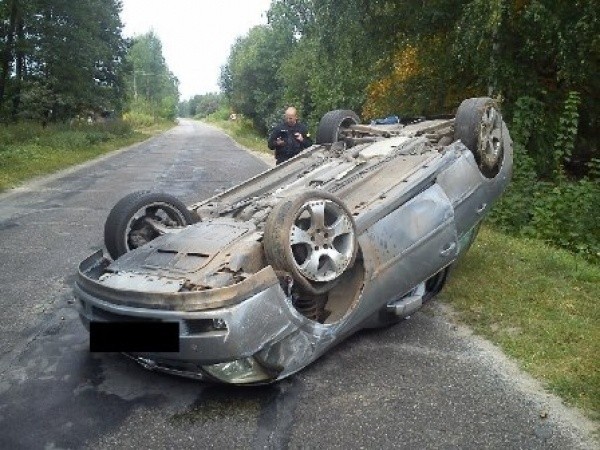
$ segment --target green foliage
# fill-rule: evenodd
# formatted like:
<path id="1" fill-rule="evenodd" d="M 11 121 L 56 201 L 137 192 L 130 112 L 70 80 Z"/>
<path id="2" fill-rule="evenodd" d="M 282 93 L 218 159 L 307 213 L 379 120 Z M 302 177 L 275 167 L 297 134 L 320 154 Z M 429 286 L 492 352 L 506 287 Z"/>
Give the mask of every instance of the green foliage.
<path id="1" fill-rule="evenodd" d="M 576 137 L 577 137 L 579 116 L 578 109 L 581 102 L 579 93 L 575 91 L 571 91 L 565 101 L 564 110 L 560 117 L 556 133 L 556 139 L 554 143 L 554 154 L 555 174 L 556 178 L 564 179 L 564 160 L 570 160 L 574 150 Z"/>
<path id="2" fill-rule="evenodd" d="M 133 38 L 125 63 L 130 68 L 125 80 L 127 96 L 127 111 L 129 119 L 141 124 L 145 123 L 148 116 L 152 117 L 154 122 L 161 120 L 174 120 L 177 114 L 177 106 L 179 101 L 178 80 L 169 70 L 162 53 L 162 43 L 153 31 Z"/>
<path id="3" fill-rule="evenodd" d="M 594 261 L 600 262 L 600 228 L 597 223 L 600 218 L 600 184 L 585 178 L 576 182 L 564 183 L 537 183 L 534 195 L 530 200 L 531 204 L 531 220 L 522 230 L 523 234 L 548 242 L 552 244 L 581 254 Z"/>
<path id="4" fill-rule="evenodd" d="M 85 121 L 74 121 L 69 124 L 60 124 L 45 126 L 30 122 L 25 122 L 13 125 L 6 125 L 0 126 L 0 151 L 10 153 L 12 148 L 16 148 L 21 145 L 33 145 L 50 148 L 74 149 L 81 146 L 89 144 L 94 140 L 108 140 L 131 135 L 132 131 L 130 125 L 120 120 L 110 120 L 103 123 L 97 123 L 89 124 Z"/>
<path id="5" fill-rule="evenodd" d="M 277 76 L 277 70 L 282 60 L 288 56 L 293 49 L 294 41 L 291 34 L 283 34 L 268 26 L 258 26 L 251 29 L 245 37 L 238 39 L 231 49 L 227 64 L 223 67 L 220 82 L 221 87 L 235 111 L 251 119 L 257 129 L 266 134 L 265 118 L 277 108 L 282 91 L 281 83 Z"/>
<path id="6" fill-rule="evenodd" d="M 308 117 L 312 114 L 313 106 L 312 92 L 308 87 L 310 80 L 310 74 L 312 70 L 316 65 L 316 58 L 314 50 L 310 47 L 315 44 L 307 39 L 303 39 L 295 44 L 292 51 L 288 55 L 281 63 L 277 72 L 277 78 L 282 87 L 281 99 L 277 103 L 278 108 L 268 114 L 264 121 L 269 130 L 276 122 L 280 121 L 286 106 L 291 105 L 295 105 L 302 117 Z"/>
<path id="7" fill-rule="evenodd" d="M 251 120 L 239 114 L 234 121 L 229 119 L 229 108 L 223 105 L 219 110 L 203 119 L 205 121 L 219 127 L 236 141 L 247 148 L 272 155 L 272 151 L 268 149 L 266 141 L 263 135 L 257 132 Z"/>
<path id="8" fill-rule="evenodd" d="M 47 84 L 40 81 L 31 81 L 23 82 L 23 91 L 21 95 L 21 108 L 17 115 L 19 119 L 31 120 L 38 122 L 42 122 L 46 120 L 48 112 L 58 100 L 53 92 Z"/>
<path id="9" fill-rule="evenodd" d="M 134 129 L 152 126 L 155 122 L 155 118 L 151 115 L 141 111 L 133 110 L 128 112 L 123 115 L 123 119 L 125 123 L 129 124 Z"/>
<path id="10" fill-rule="evenodd" d="M 598 231 L 600 162 L 599 138 L 600 118 L 600 23 L 598 1 L 578 0 L 573 3 L 550 0 L 433 0 L 425 6 L 412 2 L 350 0 L 346 2 L 327 0 L 273 0 L 268 13 L 269 24 L 253 29 L 233 46 L 227 63 L 222 70 L 220 85 L 233 110 L 251 119 L 256 129 L 263 133 L 279 118 L 284 107 L 291 104 L 297 107 L 313 127 L 328 110 L 341 108 L 361 111 L 368 117 L 393 113 L 400 115 L 452 113 L 463 98 L 487 95 L 500 99 L 514 142 L 514 174 L 512 184 L 495 208 L 490 219 L 496 226 L 511 233 L 535 237 L 598 261 L 599 241 Z"/>
<path id="11" fill-rule="evenodd" d="M 225 99 L 223 95 L 219 93 L 207 93 L 209 94 L 197 95 L 190 99 L 179 103 L 178 108 L 178 115 L 181 117 L 190 117 L 203 118 L 217 111 L 225 101 Z"/>
<path id="12" fill-rule="evenodd" d="M 167 95 L 160 100 L 159 105 L 157 112 L 158 117 L 170 121 L 174 121 L 177 115 L 178 94 L 170 94 L 172 95 Z"/>
<path id="13" fill-rule="evenodd" d="M 532 214 L 532 205 L 531 201 L 537 189 L 537 179 L 532 158 L 527 154 L 522 144 L 515 142 L 514 149 L 513 177 L 512 182 L 496 204 L 488 220 L 499 228 L 511 233 L 517 234 L 530 223 Z"/>
<path id="14" fill-rule="evenodd" d="M 222 104 L 216 111 L 210 114 L 206 117 L 208 121 L 228 121 L 230 116 L 230 109 L 228 105 L 224 104 Z"/>
<path id="15" fill-rule="evenodd" d="M 595 180 L 600 180 L 600 158 L 591 158 L 587 165 L 589 170 L 589 174 L 590 179 Z"/>
<path id="16" fill-rule="evenodd" d="M 591 261 L 600 261 L 600 188 L 598 174 L 592 161 L 588 176 L 576 181 L 567 181 L 562 162 L 572 154 L 577 133 L 579 96 L 578 92 L 570 92 L 564 103 L 564 109 L 553 132 L 547 128 L 544 103 L 531 97 L 520 97 L 515 104 L 510 129 L 514 142 L 514 170 L 512 183 L 494 209 L 490 221 L 503 230 L 539 239 L 582 255 Z M 534 154 L 538 162 L 526 151 L 527 146 L 531 149 L 553 149 L 543 154 Z M 548 173 L 548 181 L 538 181 L 538 173 Z M 550 147 L 548 136 L 554 136 L 554 146 Z"/>
<path id="17" fill-rule="evenodd" d="M 48 123 L 70 120 L 79 117 L 97 118 L 109 114 L 118 114 L 125 109 L 137 115 L 150 115 L 154 121 L 174 120 L 179 97 L 177 80 L 165 64 L 160 39 L 152 32 L 136 37 L 129 42 L 123 38 L 120 16 L 122 0 L 80 0 L 76 2 L 65 0 L 8 0 L 0 3 L 0 121 L 5 122 L 23 120 Z"/>
<path id="18" fill-rule="evenodd" d="M 75 2 L 64 0 L 6 0 L 0 9 L 0 21 L 3 27 L 0 42 L 0 121 L 27 119 L 45 122 L 67 120 L 79 114 L 91 114 L 121 109 L 121 64 L 125 49 L 125 41 L 121 34 L 122 26 L 119 15 L 121 8 L 121 0 L 83 0 Z"/>
<path id="19" fill-rule="evenodd" d="M 556 179 L 562 169 L 580 177 L 585 171 L 585 163 L 598 154 L 598 130 L 600 117 L 600 103 L 598 99 L 600 80 L 597 75 L 600 62 L 600 26 L 598 2 L 593 0 L 578 0 L 574 2 L 559 2 L 552 0 L 520 1 L 506 0 L 473 0 L 464 3 L 453 43 L 455 65 L 447 68 L 453 71 L 458 69 L 458 74 L 479 94 L 499 94 L 505 101 L 505 111 L 510 119 L 518 98 L 529 97 L 542 103 L 541 132 L 525 145 L 528 152 L 536 161 L 539 176 L 544 179 Z M 569 159 L 566 165 L 561 164 L 565 156 Z M 579 114 L 579 124 L 574 114 L 577 110 Z"/>

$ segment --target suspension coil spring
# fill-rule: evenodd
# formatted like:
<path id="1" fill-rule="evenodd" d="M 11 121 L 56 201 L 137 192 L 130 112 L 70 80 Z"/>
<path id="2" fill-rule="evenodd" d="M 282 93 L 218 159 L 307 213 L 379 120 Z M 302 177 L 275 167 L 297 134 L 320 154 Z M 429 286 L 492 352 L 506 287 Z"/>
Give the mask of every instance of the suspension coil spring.
<path id="1" fill-rule="evenodd" d="M 304 295 L 299 296 L 294 294 L 293 299 L 293 305 L 300 313 L 306 317 L 311 320 L 318 321 L 321 314 L 319 302 L 317 297 L 308 296 Z"/>

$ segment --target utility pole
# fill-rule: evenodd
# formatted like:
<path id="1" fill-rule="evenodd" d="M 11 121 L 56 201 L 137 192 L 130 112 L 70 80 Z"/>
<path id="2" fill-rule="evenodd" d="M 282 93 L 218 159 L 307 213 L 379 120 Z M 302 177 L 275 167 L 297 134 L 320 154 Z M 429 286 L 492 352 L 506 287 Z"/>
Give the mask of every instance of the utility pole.
<path id="1" fill-rule="evenodd" d="M 137 79 L 136 73 L 137 74 L 139 74 L 143 76 L 149 76 L 153 74 L 140 70 L 135 70 L 134 68 L 133 75 L 133 81 L 134 99 L 137 100 L 138 98 Z"/>

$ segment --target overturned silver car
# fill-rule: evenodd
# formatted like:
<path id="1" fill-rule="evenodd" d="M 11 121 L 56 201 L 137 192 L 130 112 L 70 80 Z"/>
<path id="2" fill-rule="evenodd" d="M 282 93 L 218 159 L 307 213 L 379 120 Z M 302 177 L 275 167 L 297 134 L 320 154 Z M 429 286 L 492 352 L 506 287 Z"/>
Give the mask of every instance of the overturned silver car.
<path id="1" fill-rule="evenodd" d="M 464 100 L 454 118 L 414 119 L 391 125 L 361 125 L 353 111 L 329 111 L 321 120 L 314 145 L 296 157 L 214 197 L 187 207 L 170 195 L 148 192 L 131 193 L 116 204 L 105 223 L 105 243 L 109 254 L 98 251 L 80 264 L 75 290 L 82 322 L 89 328 L 90 323 L 143 321 L 177 322 L 179 347 L 177 352 L 128 353 L 133 358 L 148 368 L 200 379 L 236 384 L 260 384 L 276 381 L 297 372 L 345 338 L 362 328 L 388 326 L 412 314 L 442 289 L 451 265 L 469 248 L 485 215 L 510 181 L 512 169 L 512 141 L 495 102 L 486 97 Z"/>

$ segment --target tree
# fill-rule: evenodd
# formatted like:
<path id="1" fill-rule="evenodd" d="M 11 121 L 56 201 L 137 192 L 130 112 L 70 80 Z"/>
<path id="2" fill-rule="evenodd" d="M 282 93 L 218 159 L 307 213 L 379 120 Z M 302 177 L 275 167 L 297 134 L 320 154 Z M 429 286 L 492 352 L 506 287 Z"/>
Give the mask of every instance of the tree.
<path id="1" fill-rule="evenodd" d="M 10 0 L 0 6 L 0 20 L 4 37 L 1 42 L 3 47 L 0 68 L 0 115 L 5 121 L 9 116 L 14 120 L 19 117 L 32 118 L 42 117 L 46 120 L 64 120 L 78 113 L 93 112 L 118 108 L 122 97 L 120 89 L 120 67 L 125 48 L 121 32 L 122 26 L 119 16 L 121 5 L 120 0 L 83 0 L 76 2 L 64 0 Z M 43 93 L 44 99 L 36 98 Z"/>
<path id="2" fill-rule="evenodd" d="M 196 95 L 187 102 L 187 117 L 194 117 L 203 118 L 217 111 L 224 101 L 223 95 L 218 93 L 209 93 L 201 95 Z"/>
<path id="3" fill-rule="evenodd" d="M 162 51 L 162 44 L 155 32 L 151 31 L 145 34 L 133 38 L 127 56 L 127 63 L 129 70 L 126 81 L 129 101 L 129 109 L 147 114 L 156 118 L 160 117 L 171 120 L 175 118 L 179 98 L 178 81 L 166 64 Z"/>
<path id="4" fill-rule="evenodd" d="M 284 105 L 294 103 L 314 125 L 328 110 L 342 108 L 360 111 L 366 119 L 393 113 L 401 115 L 422 115 L 454 112 L 463 98 L 487 95 L 500 99 L 506 120 L 523 116 L 516 105 L 535 105 L 540 121 L 524 144 L 539 176 L 546 179 L 556 177 L 558 165 L 577 177 L 586 174 L 588 161 L 600 157 L 598 130 L 600 123 L 600 79 L 597 75 L 600 68 L 600 6 L 595 0 L 577 0 L 571 3 L 553 0 L 409 0 L 400 2 L 391 0 L 349 0 L 343 3 L 332 0 L 273 0 L 268 13 L 269 24 L 253 29 L 233 45 L 227 65 L 223 67 L 220 85 L 234 109 L 251 117 L 258 129 L 264 131 L 272 116 Z"/>
<path id="5" fill-rule="evenodd" d="M 463 7 L 462 17 L 458 21 L 459 32 L 456 37 L 455 56 L 462 74 L 472 80 L 473 85 L 481 92 L 487 86 L 504 99 L 505 112 L 511 117 L 520 98 L 529 98 L 540 102 L 539 114 L 544 118 L 526 144 L 528 152 L 534 157 L 539 174 L 545 178 L 551 177 L 556 165 L 550 150 L 557 135 L 564 103 L 574 91 L 580 94 L 578 131 L 572 136 L 577 141 L 570 161 L 564 161 L 572 172 L 581 174 L 587 160 L 599 155 L 597 130 L 600 123 L 600 82 L 597 74 L 600 68 L 600 8 L 597 1 L 579 0 L 570 3 L 553 0 L 523 1 L 496 0 L 492 2 L 481 0 L 473 0 Z"/>
<path id="6" fill-rule="evenodd" d="M 245 37 L 239 38 L 233 46 L 226 65 L 222 68 L 220 86 L 235 111 L 243 114 L 250 118 L 258 130 L 265 132 L 270 127 L 266 120 L 280 105 L 280 100 L 282 96 L 282 84 L 276 73 L 282 61 L 292 53 L 295 42 L 291 34 L 278 33 L 269 26 L 258 26 L 251 29 Z"/>

